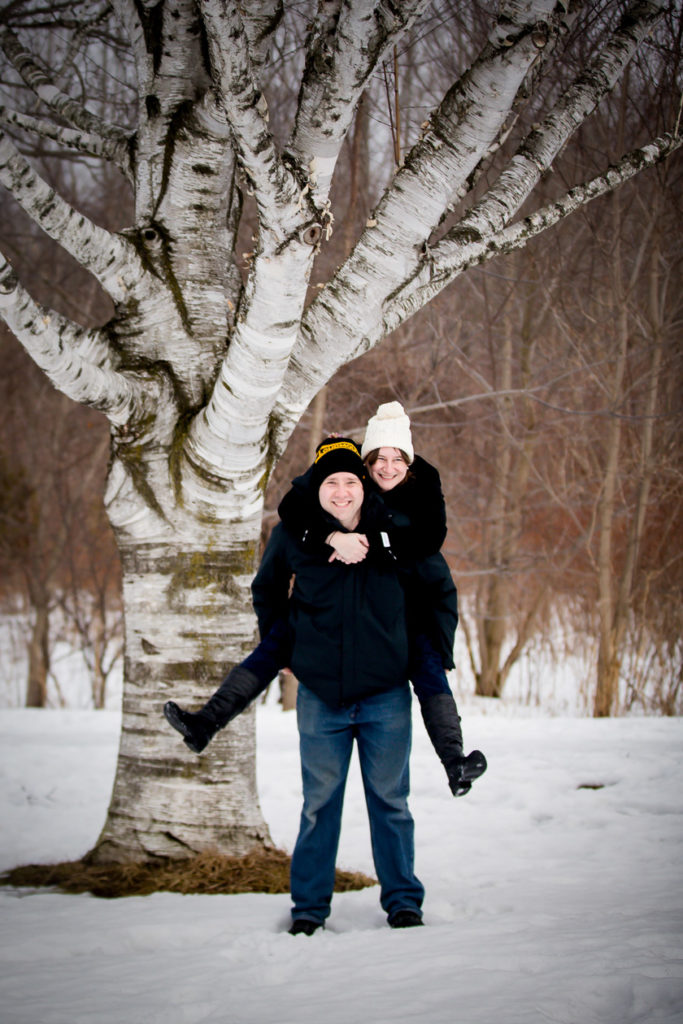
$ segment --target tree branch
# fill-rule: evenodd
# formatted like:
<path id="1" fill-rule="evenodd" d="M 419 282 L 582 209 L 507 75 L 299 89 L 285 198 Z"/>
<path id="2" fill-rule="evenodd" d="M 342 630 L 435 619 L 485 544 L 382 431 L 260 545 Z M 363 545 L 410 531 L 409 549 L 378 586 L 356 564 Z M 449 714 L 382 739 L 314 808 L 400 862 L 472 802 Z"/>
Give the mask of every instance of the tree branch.
<path id="1" fill-rule="evenodd" d="M 96 157 L 108 160 L 115 164 L 128 180 L 132 182 L 133 178 L 128 146 L 119 140 L 107 139 L 78 130 L 61 127 L 50 122 L 0 106 L 0 124 L 17 127 L 34 136 L 55 141 L 65 148 Z"/>
<path id="2" fill-rule="evenodd" d="M 247 42 L 247 36 L 238 5 L 217 0 L 199 0 L 208 35 L 212 77 L 217 88 L 219 102 L 225 110 L 232 129 L 241 165 L 253 184 L 262 229 L 271 235 L 271 245 L 280 245 L 300 225 L 302 217 L 296 206 L 301 187 L 293 175 L 286 170 L 280 159 L 267 124 L 267 107 L 265 99 L 257 84 Z"/>
<path id="3" fill-rule="evenodd" d="M 139 279 L 144 269 L 133 247 L 120 238 L 95 225 L 82 214 L 76 211 L 49 186 L 31 167 L 25 158 L 21 156 L 5 134 L 0 130 L 0 180 L 34 221 L 97 278 L 115 303 L 124 301 Z"/>
<path id="4" fill-rule="evenodd" d="M 243 22 L 247 37 L 252 64 L 255 69 L 260 69 L 265 63 L 274 32 L 282 19 L 284 13 L 283 0 L 242 0 L 241 7 Z"/>
<path id="5" fill-rule="evenodd" d="M 16 35 L 8 27 L 0 27 L 0 45 L 12 65 L 28 87 L 55 113 L 63 118 L 74 127 L 91 135 L 98 135 L 103 139 L 124 146 L 128 144 L 128 135 L 122 128 L 109 124 L 90 112 L 79 103 L 56 88 L 47 69 L 41 60 L 25 49 Z"/>
<path id="6" fill-rule="evenodd" d="M 509 3 L 503 7 L 482 51 L 474 63 L 447 92 L 438 108 L 432 115 L 422 136 L 414 146 L 376 210 L 370 226 L 379 237 L 376 246 L 389 242 L 395 249 L 397 233 L 406 259 L 425 241 L 440 222 L 454 196 L 468 192 L 472 176 L 495 148 L 530 70 L 576 15 L 567 13 L 551 0 L 533 0 L 524 4 Z"/>
<path id="7" fill-rule="evenodd" d="M 460 220 L 459 229 L 469 239 L 488 236 L 504 227 L 527 199 L 543 174 L 547 172 L 567 141 L 612 89 L 636 51 L 662 14 L 662 3 L 657 1 L 636 0 L 623 16 L 621 24 L 573 84 L 563 95 L 542 123 L 531 131 L 498 179 L 479 203 Z"/>
<path id="8" fill-rule="evenodd" d="M 322 5 L 307 42 L 307 56 L 296 119 L 288 149 L 302 166 L 309 168 L 312 192 L 316 202 L 326 201 L 339 151 L 353 118 L 357 104 L 373 72 L 389 50 L 405 33 L 428 4 L 428 0 L 412 0 L 390 8 L 386 3 L 378 3 L 372 11 L 365 0 L 353 0 L 344 4 Z"/>
<path id="9" fill-rule="evenodd" d="M 378 206 L 377 211 L 348 261 L 307 310 L 282 394 L 282 409 L 276 408 L 279 422 L 289 421 L 284 408 L 295 409 L 297 418 L 320 387 L 340 366 L 373 347 L 381 337 L 411 315 L 439 290 L 431 291 L 436 271 L 430 253 L 423 270 L 418 270 L 419 246 L 426 241 L 425 225 L 438 223 L 449 189 L 466 180 L 497 135 L 540 46 L 544 47 L 553 33 L 563 30 L 564 13 L 546 2 L 546 20 L 539 20 L 543 6 L 542 0 L 532 10 L 519 8 L 513 32 L 503 38 L 501 24 L 509 34 L 508 11 L 503 11 L 479 60 L 445 98 L 437 114 L 432 116 L 428 133 L 417 145 Z M 635 3 L 607 49 L 584 78 L 591 82 L 593 103 L 607 91 L 659 14 L 662 2 Z M 545 124 L 531 139 L 539 147 L 537 159 L 551 159 L 588 113 L 586 88 L 581 80 L 547 120 L 547 134 L 552 134 L 556 145 L 543 148 Z M 463 265 L 447 279 L 486 257 L 486 241 L 477 245 L 484 232 L 469 226 L 471 213 L 450 233 L 452 238 L 460 237 Z M 547 166 L 525 158 L 524 167 L 530 180 L 527 189 L 513 204 L 516 210 Z M 416 303 L 402 307 L 412 288 L 409 279 L 429 284 Z M 500 216 L 501 205 L 497 196 L 491 199 L 489 216 Z M 334 349 L 324 343 L 329 334 L 337 336 Z M 502 184 L 508 190 L 514 185 L 507 173 Z M 489 230 L 485 238 L 491 243 L 495 231 Z M 492 242 L 498 253 L 502 238 Z M 475 210 L 479 211 L 488 202 L 486 197 Z M 488 107 L 488 120 L 480 112 Z"/>
<path id="10" fill-rule="evenodd" d="M 145 32 L 135 0 L 111 0 L 111 4 L 117 18 L 127 35 L 130 42 L 136 71 L 139 97 L 144 98 L 152 93 L 152 84 L 154 76 L 153 61 L 146 44 Z"/>
<path id="11" fill-rule="evenodd" d="M 34 301 L 20 284 L 11 266 L 0 252 L 0 314 L 30 356 L 60 391 L 75 401 L 100 410 L 115 424 L 122 425 L 128 422 L 145 397 L 147 386 L 116 370 L 108 344 L 100 331 L 86 330 Z"/>
<path id="12" fill-rule="evenodd" d="M 384 330 L 392 331 L 426 304 L 432 298 L 464 271 L 498 256 L 524 247 L 530 241 L 594 199 L 611 192 L 642 171 L 665 159 L 683 144 L 683 136 L 664 135 L 646 145 L 627 154 L 615 165 L 588 182 L 571 188 L 565 195 L 542 207 L 522 220 L 506 227 L 484 238 L 464 244 L 460 226 L 456 226 L 440 243 L 431 250 L 423 268 L 391 300 L 384 315 Z"/>

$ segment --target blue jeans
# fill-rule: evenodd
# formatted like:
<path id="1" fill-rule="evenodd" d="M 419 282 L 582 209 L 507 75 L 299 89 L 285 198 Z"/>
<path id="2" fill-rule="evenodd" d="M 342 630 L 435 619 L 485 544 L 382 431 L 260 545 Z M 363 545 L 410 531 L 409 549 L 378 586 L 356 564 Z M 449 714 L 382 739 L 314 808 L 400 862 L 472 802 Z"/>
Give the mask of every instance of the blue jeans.
<path id="1" fill-rule="evenodd" d="M 292 917 L 323 922 L 330 912 L 345 787 L 354 739 L 356 740 L 370 826 L 373 858 L 381 889 L 380 902 L 389 917 L 401 909 L 420 910 L 425 890 L 414 873 L 414 825 L 407 801 L 409 790 L 409 760 L 411 737 L 410 691 L 407 685 L 362 700 L 347 707 L 333 709 L 300 683 L 296 700 L 304 799 L 299 832 L 291 862 Z"/>
<path id="2" fill-rule="evenodd" d="M 436 694 L 446 693 L 451 694 L 450 688 L 441 658 L 425 633 L 419 633 L 411 638 L 410 649 L 410 662 L 409 669 L 410 677 L 416 695 L 420 701 Z"/>
<path id="3" fill-rule="evenodd" d="M 291 650 L 286 619 L 276 619 L 273 625 L 254 650 L 241 664 L 244 668 L 249 669 L 263 684 L 264 689 L 278 674 L 281 669 L 288 666 L 291 655 Z"/>

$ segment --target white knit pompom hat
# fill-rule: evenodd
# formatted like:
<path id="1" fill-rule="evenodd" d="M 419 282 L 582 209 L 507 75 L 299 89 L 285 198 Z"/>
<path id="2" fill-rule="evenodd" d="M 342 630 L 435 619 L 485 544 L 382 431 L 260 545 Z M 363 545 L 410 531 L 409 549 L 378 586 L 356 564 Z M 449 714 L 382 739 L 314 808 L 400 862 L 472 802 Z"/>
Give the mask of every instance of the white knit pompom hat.
<path id="1" fill-rule="evenodd" d="M 414 459 L 414 452 L 410 427 L 410 421 L 402 406 L 399 402 L 394 401 L 380 405 L 375 415 L 369 419 L 361 451 L 363 460 L 370 452 L 383 447 L 399 448 L 407 455 L 411 464 Z"/>

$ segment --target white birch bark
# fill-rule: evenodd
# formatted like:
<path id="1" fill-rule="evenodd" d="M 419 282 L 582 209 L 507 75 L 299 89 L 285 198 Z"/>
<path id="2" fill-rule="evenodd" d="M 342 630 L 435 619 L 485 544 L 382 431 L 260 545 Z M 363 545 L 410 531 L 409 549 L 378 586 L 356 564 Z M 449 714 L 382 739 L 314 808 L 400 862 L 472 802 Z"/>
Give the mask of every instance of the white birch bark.
<path id="1" fill-rule="evenodd" d="M 38 138 L 50 139 L 66 149 L 70 149 L 88 155 L 102 158 L 115 163 L 127 178 L 132 179 L 126 146 L 115 139 L 104 138 L 90 133 L 59 126 L 45 120 L 12 110 L 4 106 L 0 106 L 0 124 L 7 126 L 20 128 Z"/>
<path id="2" fill-rule="evenodd" d="M 94 856 L 106 861 L 185 855 L 209 847 L 240 853 L 269 839 L 255 793 L 253 717 L 247 714 L 231 725 L 198 760 L 168 730 L 160 711 L 168 697 L 190 706 L 206 698 L 229 667 L 249 653 L 255 637 L 249 585 L 256 567 L 264 489 L 275 462 L 309 401 L 339 367 L 369 348 L 470 264 L 524 242 L 591 198 L 590 185 L 516 226 L 510 221 L 571 134 L 608 90 L 652 24 L 663 3 L 634 4 L 628 45 L 618 25 L 603 52 L 604 75 L 595 75 L 567 96 L 461 224 L 430 248 L 430 242 L 456 198 L 464 196 L 507 132 L 522 90 L 533 86 L 532 70 L 561 52 L 561 39 L 584 5 L 543 0 L 504 3 L 481 51 L 451 86 L 379 202 L 361 237 L 334 278 L 306 310 L 306 297 L 314 256 L 331 224 L 329 197 L 334 168 L 362 93 L 383 58 L 419 20 L 427 0 L 395 4 L 357 0 L 321 2 L 311 22 L 297 108 L 286 145 L 280 148 L 268 123 L 269 48 L 282 13 L 279 1 L 172 0 L 157 3 L 111 0 L 117 28 L 130 42 L 139 100 L 138 122 L 123 129 L 91 113 L 52 82 L 49 73 L 8 17 L 0 36 L 7 59 L 41 103 L 41 111 L 0 110 L 0 180 L 31 217 L 96 277 L 115 304 L 111 322 L 89 331 L 36 303 L 6 262 L 0 263 L 0 314 L 57 387 L 74 399 L 102 410 L 112 424 L 112 458 L 105 499 L 124 565 L 125 679 L 121 748 L 110 812 Z M 111 161 L 133 182 L 135 223 L 115 235 L 95 225 L 49 187 L 9 137 L 16 128 Z M 252 191 L 257 206 L 258 228 L 248 266 L 240 270 L 237 248 L 242 190 Z M 669 152 L 677 140 L 651 148 L 652 161 Z M 614 188 L 620 176 L 605 174 L 599 187 Z"/>
<path id="3" fill-rule="evenodd" d="M 302 166 L 308 166 L 311 191 L 318 202 L 323 204 L 327 200 L 340 148 L 351 124 L 358 103 L 372 72 L 428 6 L 427 0 L 411 0 L 392 7 L 356 0 L 343 4 L 321 4 L 317 18 L 312 25 L 307 44 L 307 60 L 296 118 L 288 149 Z"/>
<path id="4" fill-rule="evenodd" d="M 75 401 L 90 405 L 105 413 L 113 424 L 122 426 L 130 420 L 134 412 L 146 406 L 149 413 L 154 411 L 159 395 L 149 395 L 149 383 L 130 375 L 117 372 L 110 348 L 99 331 L 83 329 L 34 301 L 21 285 L 4 257 L 0 253 L 0 307 L 4 320 L 17 336 L 21 336 L 26 350 L 59 390 Z M 27 332 L 24 325 L 29 322 L 32 328 Z"/>

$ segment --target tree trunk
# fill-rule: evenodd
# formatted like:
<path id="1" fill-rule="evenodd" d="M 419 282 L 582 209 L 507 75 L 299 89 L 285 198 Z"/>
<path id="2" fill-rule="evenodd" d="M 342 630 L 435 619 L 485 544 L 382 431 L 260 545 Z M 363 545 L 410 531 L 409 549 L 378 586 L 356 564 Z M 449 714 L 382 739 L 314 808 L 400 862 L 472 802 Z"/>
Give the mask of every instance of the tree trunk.
<path id="1" fill-rule="evenodd" d="M 106 611 L 99 599 L 99 594 L 93 602 L 92 617 L 93 640 L 92 644 L 93 652 L 93 678 L 92 682 L 93 704 L 96 709 L 101 709 L 105 708 L 107 674 L 104 663 L 107 649 Z"/>
<path id="2" fill-rule="evenodd" d="M 279 674 L 280 698 L 280 702 L 283 711 L 288 711 L 295 710 L 297 701 L 298 681 L 289 668 L 281 670 Z"/>
<path id="3" fill-rule="evenodd" d="M 597 670 L 597 682 L 595 694 L 593 711 L 594 717 L 611 717 L 618 704 L 620 668 L 620 660 L 614 643 L 615 639 L 614 630 L 608 628 L 600 631 Z"/>
<path id="4" fill-rule="evenodd" d="M 47 700 L 47 684 L 49 668 L 49 612 L 46 602 L 38 601 L 34 606 L 34 617 L 29 644 L 29 656 L 28 679 L 26 702 L 26 707 L 45 707 Z"/>
<path id="5" fill-rule="evenodd" d="M 327 389 L 325 386 L 318 393 L 313 401 L 311 408 L 312 415 L 308 449 L 308 455 L 310 463 L 314 461 L 317 446 L 323 438 L 323 427 L 326 407 Z"/>
<path id="6" fill-rule="evenodd" d="M 115 782 L 106 824 L 90 857 L 97 862 L 141 860 L 156 856 L 182 857 L 212 848 L 238 855 L 271 842 L 259 805 L 255 773 L 255 721 L 253 711 L 241 715 L 213 740 L 209 752 L 199 758 L 188 750 L 162 716 L 164 702 L 172 698 L 190 707 L 199 707 L 215 689 L 227 671 L 251 650 L 256 639 L 249 584 L 255 570 L 259 522 L 254 518 L 246 538 L 244 526 L 207 527 L 201 537 L 195 525 L 192 540 L 122 544 L 126 646 L 122 734 Z"/>
<path id="7" fill-rule="evenodd" d="M 595 717 L 609 717 L 615 709 L 618 696 L 619 667 L 616 655 L 615 588 L 613 558 L 613 537 L 618 470 L 621 439 L 621 419 L 614 413 L 609 425 L 606 449 L 606 463 L 603 489 L 599 500 L 598 584 L 598 598 L 597 602 L 599 642 L 594 710 Z M 625 370 L 628 342 L 627 324 L 623 313 L 618 316 L 619 326 L 619 347 L 612 393 L 613 407 L 618 404 Z"/>

